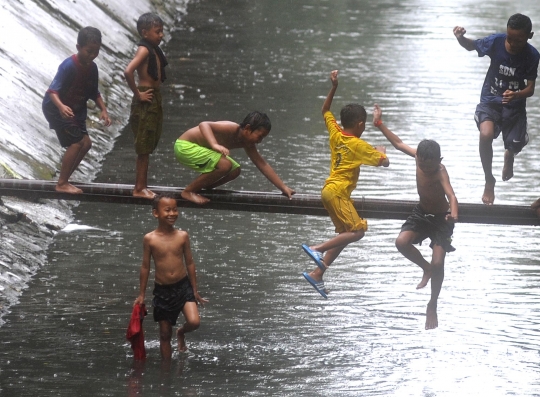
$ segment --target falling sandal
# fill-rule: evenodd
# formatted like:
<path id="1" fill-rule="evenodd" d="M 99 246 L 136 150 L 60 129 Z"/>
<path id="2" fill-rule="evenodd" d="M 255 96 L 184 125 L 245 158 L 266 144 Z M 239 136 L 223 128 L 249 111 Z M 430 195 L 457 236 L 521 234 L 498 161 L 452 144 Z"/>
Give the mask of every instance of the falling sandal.
<path id="1" fill-rule="evenodd" d="M 306 244 L 302 244 L 303 249 L 311 259 L 313 259 L 319 268 L 324 271 L 327 269 L 323 261 L 323 255 L 321 252 L 310 249 Z"/>
<path id="2" fill-rule="evenodd" d="M 310 275 L 303 271 L 303 275 L 306 280 L 326 299 L 327 299 L 327 295 L 325 291 L 325 287 L 324 282 L 322 280 L 318 282 L 314 280 Z"/>

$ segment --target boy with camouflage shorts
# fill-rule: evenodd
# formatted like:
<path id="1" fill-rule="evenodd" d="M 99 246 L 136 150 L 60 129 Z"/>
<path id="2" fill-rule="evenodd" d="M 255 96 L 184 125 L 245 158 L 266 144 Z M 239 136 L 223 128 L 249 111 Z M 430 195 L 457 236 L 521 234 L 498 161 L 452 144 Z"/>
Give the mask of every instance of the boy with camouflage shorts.
<path id="1" fill-rule="evenodd" d="M 152 199 L 155 194 L 147 188 L 147 177 L 149 161 L 149 156 L 156 148 L 161 135 L 163 115 L 160 89 L 160 83 L 166 79 L 164 68 L 168 63 L 159 45 L 163 37 L 163 22 L 160 17 L 152 13 L 147 13 L 140 16 L 136 26 L 141 38 L 138 49 L 134 57 L 127 67 L 124 72 L 127 82 L 134 95 L 132 100 L 130 121 L 135 140 L 135 149 L 137 154 L 136 171 L 136 179 L 133 196 Z M 136 84 L 134 74 L 136 70 L 138 77 L 138 85 Z"/>

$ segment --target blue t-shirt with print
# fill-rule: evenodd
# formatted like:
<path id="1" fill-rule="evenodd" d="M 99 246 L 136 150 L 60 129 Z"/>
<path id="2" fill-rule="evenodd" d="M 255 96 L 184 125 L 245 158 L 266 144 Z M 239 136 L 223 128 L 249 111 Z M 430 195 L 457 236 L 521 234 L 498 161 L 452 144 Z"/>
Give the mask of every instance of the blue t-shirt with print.
<path id="1" fill-rule="evenodd" d="M 518 54 L 510 54 L 505 47 L 506 34 L 494 34 L 482 39 L 475 40 L 474 44 L 479 57 L 488 56 L 492 59 L 482 89 L 480 103 L 502 103 L 502 94 L 507 90 L 518 91 L 524 89 L 527 84 L 526 80 L 536 80 L 537 76 L 540 57 L 539 52 L 531 45 L 527 43 L 525 49 Z M 526 98 L 510 101 L 507 106 L 515 108 L 525 107 Z"/>

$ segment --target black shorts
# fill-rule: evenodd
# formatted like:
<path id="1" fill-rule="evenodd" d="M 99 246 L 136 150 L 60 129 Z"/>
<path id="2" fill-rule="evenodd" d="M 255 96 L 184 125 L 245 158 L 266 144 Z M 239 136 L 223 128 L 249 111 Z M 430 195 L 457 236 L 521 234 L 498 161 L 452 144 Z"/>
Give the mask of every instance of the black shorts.
<path id="1" fill-rule="evenodd" d="M 431 241 L 430 247 L 433 248 L 434 245 L 439 245 L 447 252 L 452 252 L 456 249 L 451 245 L 454 226 L 454 223 L 446 221 L 446 215 L 449 213 L 437 214 L 426 214 L 418 204 L 414 207 L 412 215 L 410 215 L 402 226 L 401 232 L 408 231 L 412 231 L 418 233 L 418 237 L 413 241 L 413 244 L 421 244 L 423 240 L 429 237 Z"/>
<path id="2" fill-rule="evenodd" d="M 504 145 L 505 149 L 511 150 L 515 154 L 519 153 L 527 144 L 529 140 L 527 129 L 527 117 L 525 108 L 513 108 L 499 104 L 479 103 L 476 108 L 475 119 L 479 130 L 482 122 L 488 120 L 494 122 L 494 138 L 497 138 L 502 130 Z"/>
<path id="3" fill-rule="evenodd" d="M 76 125 L 71 125 L 66 127 L 60 128 L 56 128 L 55 131 L 59 141 L 62 147 L 66 148 L 74 144 L 79 142 L 83 139 L 84 135 L 88 135 L 88 132 L 84 129 L 83 129 Z"/>
<path id="4" fill-rule="evenodd" d="M 155 284 L 153 292 L 154 297 L 153 300 L 153 313 L 154 321 L 157 322 L 165 320 L 175 326 L 178 317 L 186 302 L 195 302 L 195 299 L 192 287 L 187 276 L 174 284 L 167 285 Z"/>

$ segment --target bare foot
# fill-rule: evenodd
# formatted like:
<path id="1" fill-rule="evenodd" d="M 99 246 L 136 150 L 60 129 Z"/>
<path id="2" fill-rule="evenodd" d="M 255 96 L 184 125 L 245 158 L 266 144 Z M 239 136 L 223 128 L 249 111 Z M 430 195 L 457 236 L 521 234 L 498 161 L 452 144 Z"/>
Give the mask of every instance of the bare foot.
<path id="1" fill-rule="evenodd" d="M 74 186 L 69 183 L 66 183 L 61 185 L 59 184 L 56 185 L 55 190 L 58 192 L 73 194 L 80 194 L 84 192 L 80 189 Z"/>
<path id="2" fill-rule="evenodd" d="M 183 330 L 182 326 L 180 329 L 179 327 L 176 333 L 178 342 L 178 348 L 179 352 L 186 352 L 188 349 L 185 343 L 185 335 L 183 331 Z"/>
<path id="3" fill-rule="evenodd" d="M 502 174 L 502 181 L 506 181 L 510 180 L 513 176 L 513 171 L 514 157 L 513 153 L 508 150 L 505 151 L 504 160 L 504 164 Z"/>
<path id="4" fill-rule="evenodd" d="M 482 198 L 483 203 L 487 205 L 493 205 L 494 200 L 495 196 L 494 190 L 495 184 L 495 180 L 491 181 L 493 182 L 487 182 L 486 180 L 484 192 Z"/>
<path id="5" fill-rule="evenodd" d="M 145 189 L 139 190 L 133 190 L 133 196 L 135 197 L 139 197 L 143 198 L 152 199 L 156 196 L 156 194 L 150 190 L 146 188 Z"/>
<path id="6" fill-rule="evenodd" d="M 421 282 L 417 285 L 416 289 L 420 289 L 425 287 L 428 283 L 429 279 L 430 279 L 432 274 L 432 271 L 431 266 L 429 269 L 425 269 L 423 275 Z"/>
<path id="7" fill-rule="evenodd" d="M 426 319 L 425 328 L 426 330 L 433 329 L 438 327 L 437 306 L 437 305 L 438 304 L 429 302 L 427 306 L 426 315 Z"/>
<path id="8" fill-rule="evenodd" d="M 534 202 L 531 206 L 532 211 L 536 213 L 536 214 L 540 219 L 540 198 Z"/>
<path id="9" fill-rule="evenodd" d="M 191 192 L 186 192 L 185 190 L 181 192 L 181 197 L 187 200 L 196 204 L 201 205 L 208 203 L 210 200 L 198 194 Z"/>

